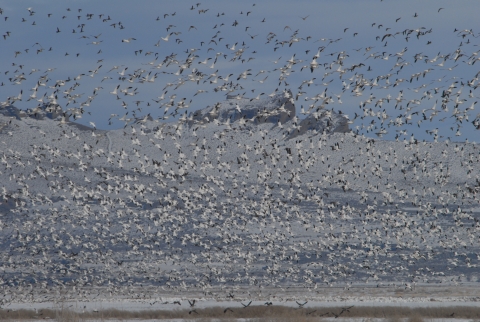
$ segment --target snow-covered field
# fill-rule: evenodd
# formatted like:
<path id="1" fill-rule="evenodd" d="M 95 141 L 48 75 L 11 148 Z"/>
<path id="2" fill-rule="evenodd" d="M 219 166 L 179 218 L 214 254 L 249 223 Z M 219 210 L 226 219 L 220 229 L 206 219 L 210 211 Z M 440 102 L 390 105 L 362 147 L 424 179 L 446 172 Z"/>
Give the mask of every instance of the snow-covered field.
<path id="1" fill-rule="evenodd" d="M 272 301 L 285 304 L 289 301 L 308 300 L 317 305 L 348 304 L 438 305 L 453 304 L 476 305 L 478 298 L 479 230 L 478 177 L 479 147 L 472 143 L 400 141 L 396 142 L 377 140 L 334 131 L 342 116 L 321 134 L 315 128 L 293 138 L 296 116 L 291 114 L 282 124 L 274 120 L 224 123 L 220 117 L 190 127 L 187 119 L 171 124 L 160 124 L 152 120 L 141 120 L 122 129 L 104 132 L 48 119 L 2 117 L 2 215 L 1 222 L 3 307 L 48 306 L 59 301 L 71 303 L 91 302 L 88 307 L 119 307 L 129 309 L 147 309 L 164 302 L 173 303 L 175 299 L 197 299 L 200 305 L 231 305 L 232 300 Z M 274 112 L 281 106 L 282 95 L 265 104 Z M 235 111 L 239 102 L 234 99 L 222 103 L 225 109 Z M 164 308 L 174 308 L 175 304 L 163 304 Z"/>

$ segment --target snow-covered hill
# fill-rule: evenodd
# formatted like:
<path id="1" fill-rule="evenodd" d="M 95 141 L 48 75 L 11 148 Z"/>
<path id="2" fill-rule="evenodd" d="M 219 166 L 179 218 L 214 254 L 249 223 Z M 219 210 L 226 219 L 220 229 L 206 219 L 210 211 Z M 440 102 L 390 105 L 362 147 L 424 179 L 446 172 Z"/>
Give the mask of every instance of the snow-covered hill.
<path id="1" fill-rule="evenodd" d="M 414 139 L 395 142 L 378 140 L 356 135 L 349 131 L 347 117 L 329 110 L 312 111 L 303 121 L 297 117 L 294 105 L 286 93 L 260 100 L 233 97 L 192 114 L 184 114 L 176 123 L 162 123 L 147 117 L 134 119 L 123 129 L 104 131 L 78 126 L 59 110 L 54 115 L 41 110 L 29 115 L 9 107 L 0 113 L 0 240 L 2 301 L 47 301 L 61 297 L 79 300 L 91 300 L 94 293 L 100 298 L 120 298 L 131 295 L 132 289 L 140 297 L 154 297 L 160 294 L 208 294 L 220 298 L 236 293 L 263 290 L 263 297 L 292 288 L 306 296 L 318 296 L 321 289 L 334 286 L 349 289 L 373 286 L 391 292 L 412 290 L 420 286 L 435 285 L 445 287 L 478 284 L 478 251 L 480 234 L 479 175 L 480 150 L 477 144 L 448 142 L 438 143 L 419 142 Z M 470 293 L 461 295 L 469 299 L 477 295 Z"/>

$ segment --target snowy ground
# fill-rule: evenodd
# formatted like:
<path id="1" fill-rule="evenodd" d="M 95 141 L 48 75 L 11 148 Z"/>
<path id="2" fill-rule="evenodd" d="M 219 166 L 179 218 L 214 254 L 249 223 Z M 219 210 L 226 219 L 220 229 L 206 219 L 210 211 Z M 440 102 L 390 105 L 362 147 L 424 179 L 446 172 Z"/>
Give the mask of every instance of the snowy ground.
<path id="1" fill-rule="evenodd" d="M 396 142 L 376 140 L 347 133 L 321 134 L 310 131 L 288 140 L 288 135 L 295 127 L 294 121 L 250 125 L 206 123 L 189 126 L 185 121 L 166 125 L 147 120 L 110 132 L 81 128 L 51 120 L 15 119 L 3 117 L 0 135 L 2 169 L 0 174 L 2 191 L 0 242 L 2 246 L 2 306 L 51 305 L 59 300 L 88 306 L 119 306 L 128 310 L 151 308 L 155 302 L 173 302 L 172 293 L 184 300 L 195 298 L 206 305 L 231 305 L 226 299 L 288 302 L 303 299 L 319 305 L 373 303 L 442 305 L 460 302 L 466 305 L 475 305 L 478 295 L 480 208 L 478 199 L 480 148 L 474 143 L 426 143 L 413 140 Z M 171 309 L 176 305 L 165 304 L 162 308 Z"/>

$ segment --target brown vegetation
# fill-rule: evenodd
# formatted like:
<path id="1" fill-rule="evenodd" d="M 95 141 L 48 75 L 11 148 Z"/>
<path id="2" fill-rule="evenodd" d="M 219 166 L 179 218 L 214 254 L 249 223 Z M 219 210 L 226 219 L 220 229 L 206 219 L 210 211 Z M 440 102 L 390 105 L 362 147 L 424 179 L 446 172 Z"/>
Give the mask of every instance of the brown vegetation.
<path id="1" fill-rule="evenodd" d="M 480 307 L 423 307 L 415 308 L 387 306 L 383 307 L 351 307 L 347 309 L 340 307 L 313 307 L 297 308 L 282 306 L 252 306 L 245 308 L 236 307 L 228 308 L 215 307 L 191 310 L 156 310 L 128 311 L 113 309 L 105 309 L 97 311 L 79 312 L 67 309 L 62 306 L 57 309 L 29 310 L 22 309 L 18 310 L 0 310 L 0 320 L 9 320 L 54 319 L 58 321 L 65 321 L 72 322 L 90 320 L 106 320 L 110 319 L 125 320 L 140 319 L 144 320 L 181 319 L 196 319 L 204 321 L 219 320 L 223 321 L 234 320 L 241 318 L 262 321 L 293 321 L 297 322 L 318 320 L 322 318 L 332 317 L 353 318 L 378 318 L 393 322 L 422 322 L 425 318 L 434 319 L 457 318 L 475 320 L 480 319 Z"/>

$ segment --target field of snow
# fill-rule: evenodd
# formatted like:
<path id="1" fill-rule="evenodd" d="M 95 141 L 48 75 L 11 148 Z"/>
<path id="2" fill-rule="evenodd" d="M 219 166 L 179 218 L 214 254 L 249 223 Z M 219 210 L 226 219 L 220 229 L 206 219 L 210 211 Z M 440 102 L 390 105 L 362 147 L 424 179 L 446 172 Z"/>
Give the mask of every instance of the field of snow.
<path id="1" fill-rule="evenodd" d="M 480 207 L 478 201 L 480 147 L 474 143 L 399 141 L 384 141 L 334 131 L 336 122 L 320 133 L 314 128 L 294 137 L 297 121 L 294 114 L 282 120 L 259 121 L 265 111 L 256 110 L 256 120 L 225 122 L 212 116 L 208 121 L 189 124 L 188 118 L 167 125 L 145 118 L 118 130 L 100 131 L 49 119 L 37 120 L 31 117 L 1 116 L 1 205 L 2 307 L 40 305 L 62 301 L 108 307 L 112 306 L 148 308 L 155 303 L 194 298 L 207 305 L 231 305 L 224 300 L 292 301 L 308 300 L 318 304 L 335 302 L 356 305 L 360 303 L 458 303 L 476 305 L 478 298 Z M 221 104 L 234 111 L 249 103 L 231 98 Z M 269 110 L 273 116 L 282 105 L 280 96 L 272 100 Z"/>

